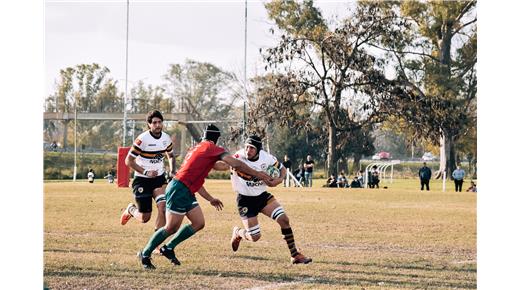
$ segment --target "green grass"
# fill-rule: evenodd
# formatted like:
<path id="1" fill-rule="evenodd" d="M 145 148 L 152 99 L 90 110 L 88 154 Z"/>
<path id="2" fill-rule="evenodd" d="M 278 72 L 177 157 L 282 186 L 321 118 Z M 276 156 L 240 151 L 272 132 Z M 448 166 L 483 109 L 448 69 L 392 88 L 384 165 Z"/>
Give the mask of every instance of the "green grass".
<path id="1" fill-rule="evenodd" d="M 290 265 L 288 250 L 276 223 L 264 216 L 259 217 L 262 233 L 262 239 L 255 243 L 242 242 L 238 253 L 231 252 L 229 242 L 232 226 L 240 224 L 230 183 L 225 180 L 207 180 L 206 187 L 210 193 L 224 202 L 226 208 L 218 213 L 206 201 L 198 197 L 206 218 L 206 227 L 177 248 L 177 254 L 183 265 L 175 268 L 159 255 L 152 258 L 158 269 L 150 273 L 142 270 L 136 258 L 137 251 L 144 246 L 153 231 L 153 220 L 146 224 L 138 224 L 134 219 L 124 226 L 119 225 L 119 214 L 133 198 L 128 188 L 119 188 L 102 180 L 92 184 L 85 182 L 45 183 L 44 216 L 44 282 L 51 289 L 236 289 L 242 288 L 273 289 L 464 289 L 476 289 L 476 195 L 472 193 L 455 193 L 451 181 L 445 193 L 441 192 L 441 181 L 434 181 L 430 193 L 417 190 L 418 180 L 397 180 L 386 189 L 374 189 L 284 188 L 280 186 L 271 191 L 283 205 L 290 219 L 298 247 L 315 261 L 307 265 Z M 323 184 L 324 180 L 318 180 L 316 186 Z"/>

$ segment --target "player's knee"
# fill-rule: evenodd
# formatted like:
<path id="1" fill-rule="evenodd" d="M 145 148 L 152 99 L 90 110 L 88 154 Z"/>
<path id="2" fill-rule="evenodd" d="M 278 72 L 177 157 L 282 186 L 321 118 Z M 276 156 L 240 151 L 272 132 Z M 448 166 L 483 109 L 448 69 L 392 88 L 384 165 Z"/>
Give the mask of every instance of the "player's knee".
<path id="1" fill-rule="evenodd" d="M 162 194 L 155 197 L 155 201 L 157 205 L 157 207 L 162 206 L 162 208 L 164 208 L 166 200 L 165 194 Z"/>
<path id="2" fill-rule="evenodd" d="M 279 222 L 279 219 L 284 217 L 285 216 L 286 218 L 285 212 L 282 206 L 278 206 L 280 207 L 275 208 L 272 212 L 270 217 L 274 220 L 278 222 Z M 288 220 L 287 221 L 288 223 Z"/>
<path id="3" fill-rule="evenodd" d="M 175 226 L 170 224 L 166 224 L 164 227 L 164 230 L 170 235 L 174 234 L 176 231 L 176 230 Z"/>
<path id="4" fill-rule="evenodd" d="M 161 203 L 157 203 L 157 207 L 160 213 L 161 212 L 165 212 L 165 207 L 166 209 L 165 204 L 167 203 L 163 202 L 159 202 Z"/>
<path id="5" fill-rule="evenodd" d="M 202 222 L 192 223 L 192 227 L 195 231 L 199 231 L 203 229 L 205 227 L 205 223 L 203 220 Z"/>
<path id="6" fill-rule="evenodd" d="M 289 220 L 288 216 L 284 213 L 285 214 L 280 215 L 277 220 L 278 224 L 283 228 L 286 228 L 290 226 Z"/>

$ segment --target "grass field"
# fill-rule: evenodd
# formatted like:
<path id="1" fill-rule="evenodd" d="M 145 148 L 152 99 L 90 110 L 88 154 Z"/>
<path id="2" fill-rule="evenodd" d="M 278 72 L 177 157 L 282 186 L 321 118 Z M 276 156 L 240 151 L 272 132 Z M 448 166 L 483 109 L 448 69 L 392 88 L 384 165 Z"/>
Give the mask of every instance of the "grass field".
<path id="1" fill-rule="evenodd" d="M 94 185 L 85 182 L 69 183 L 44 183 L 44 283 L 52 289 L 309 289 L 476 289 L 476 193 L 455 193 L 451 181 L 445 193 L 441 192 L 441 182 L 435 181 L 430 192 L 417 190 L 418 180 L 398 180 L 384 189 L 285 188 L 281 186 L 270 190 L 283 205 L 290 219 L 298 247 L 307 255 L 313 258 L 313 263 L 306 265 L 290 265 L 287 246 L 281 236 L 278 225 L 266 217 L 260 217 L 262 239 L 255 243 L 242 242 L 238 253 L 231 252 L 229 242 L 232 226 L 240 224 L 230 183 L 224 180 L 207 180 L 206 189 L 225 203 L 224 211 L 218 212 L 203 199 L 198 197 L 206 218 L 206 227 L 175 250 L 183 265 L 175 268 L 162 256 L 152 256 L 157 270 L 150 272 L 142 270 L 136 258 L 136 252 L 145 245 L 154 228 L 153 221 L 139 225 L 134 219 L 124 226 L 119 225 L 120 213 L 133 198 L 129 189 L 121 189 L 100 179 Z M 315 186 L 322 184 L 320 179 Z"/>

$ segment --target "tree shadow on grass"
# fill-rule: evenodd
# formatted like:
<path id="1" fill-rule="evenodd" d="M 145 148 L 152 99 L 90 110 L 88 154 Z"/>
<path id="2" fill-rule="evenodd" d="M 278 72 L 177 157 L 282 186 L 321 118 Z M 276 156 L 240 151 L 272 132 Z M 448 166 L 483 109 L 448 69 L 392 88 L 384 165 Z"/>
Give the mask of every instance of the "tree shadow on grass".
<path id="1" fill-rule="evenodd" d="M 360 286 L 364 285 L 381 286 L 383 284 L 387 286 L 419 288 L 431 287 L 446 288 L 476 288 L 476 280 L 474 283 L 467 281 L 447 281 L 441 278 L 433 279 L 430 277 L 426 277 L 423 280 L 415 275 L 410 275 L 402 274 L 397 277 L 389 277 L 384 273 L 379 273 L 381 277 L 368 278 L 366 277 L 331 277 L 320 275 L 311 275 L 287 273 L 257 273 L 238 271 L 197 270 L 191 273 L 195 275 L 254 279 L 265 282 L 276 283 L 289 283 L 293 282 L 305 284 L 322 285 L 352 286 L 356 285 Z M 377 273 L 349 271 L 347 269 L 344 274 L 367 274 L 376 275 Z M 410 281 L 411 279 L 416 281 Z"/>
<path id="2" fill-rule="evenodd" d="M 244 255 L 235 255 L 232 257 L 236 258 L 249 260 L 262 261 L 274 261 L 274 259 L 271 259 L 263 257 L 256 256 Z"/>
<path id="3" fill-rule="evenodd" d="M 460 268 L 439 266 L 427 265 L 394 264 L 374 263 L 358 263 L 343 261 L 339 262 L 319 261 L 315 261 L 318 263 L 337 265 L 350 266 L 373 267 L 394 269 L 411 270 L 433 271 L 438 272 L 442 271 L 453 272 L 460 272 L 475 273 L 476 275 L 477 270 L 470 268 Z"/>

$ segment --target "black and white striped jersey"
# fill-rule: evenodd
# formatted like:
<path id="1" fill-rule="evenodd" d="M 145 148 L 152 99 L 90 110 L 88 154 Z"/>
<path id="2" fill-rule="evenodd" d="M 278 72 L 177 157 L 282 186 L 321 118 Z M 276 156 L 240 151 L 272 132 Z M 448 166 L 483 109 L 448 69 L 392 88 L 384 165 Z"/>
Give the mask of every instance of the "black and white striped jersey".
<path id="1" fill-rule="evenodd" d="M 161 137 L 154 137 L 149 130 L 140 134 L 135 140 L 128 154 L 136 158 L 136 163 L 146 170 L 157 170 L 159 176 L 165 172 L 164 161 L 165 154 L 173 152 L 173 144 L 169 135 L 161 131 Z M 148 177 L 136 171 L 135 172 L 134 176 L 136 176 L 148 178 Z"/>
<path id="2" fill-rule="evenodd" d="M 262 180 L 258 180 L 257 178 L 243 173 L 232 168 L 231 171 L 231 179 L 233 190 L 237 193 L 248 196 L 258 196 L 263 192 L 267 190 L 267 186 Z M 267 167 L 272 165 L 277 168 L 281 169 L 283 165 L 277 161 L 276 157 L 263 150 L 260 150 L 259 158 L 255 161 L 251 161 L 247 159 L 247 155 L 244 151 L 244 149 L 237 151 L 233 156 L 246 164 L 250 167 L 256 170 L 261 171 L 266 171 Z"/>

